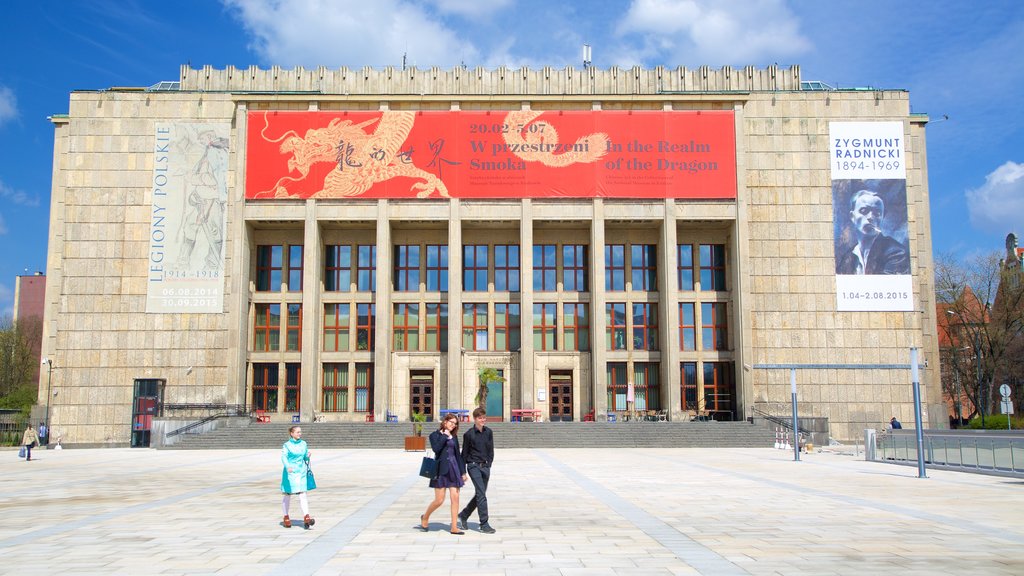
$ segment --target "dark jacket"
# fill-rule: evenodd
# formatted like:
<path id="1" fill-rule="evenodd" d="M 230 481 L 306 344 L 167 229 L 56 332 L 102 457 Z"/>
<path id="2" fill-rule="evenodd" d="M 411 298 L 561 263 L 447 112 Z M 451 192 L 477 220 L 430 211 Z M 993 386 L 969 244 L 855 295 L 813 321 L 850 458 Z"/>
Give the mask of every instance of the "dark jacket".
<path id="1" fill-rule="evenodd" d="M 868 258 L 865 264 L 864 274 L 868 275 L 891 274 L 910 274 L 910 260 L 907 248 L 897 240 L 880 233 L 876 238 L 868 254 Z M 836 270 L 837 274 L 846 275 L 856 274 L 858 259 L 852 252 L 855 245 L 849 247 L 837 257 L 837 263 Z"/>
<path id="2" fill-rule="evenodd" d="M 431 446 L 434 452 L 437 463 L 434 479 L 440 474 L 443 466 L 447 466 L 447 462 L 446 458 L 443 459 L 445 446 L 447 438 L 438 429 L 430 434 L 429 438 Z M 457 435 L 452 436 L 455 443 L 454 450 L 459 469 L 459 475 L 463 477 L 466 473 L 466 465 L 461 453 Z"/>
<path id="3" fill-rule="evenodd" d="M 468 463 L 483 463 L 487 466 L 490 467 L 494 459 L 494 453 L 493 434 L 491 429 L 484 426 L 482 431 L 478 431 L 476 427 L 472 426 L 463 436 L 463 441 L 462 456 L 464 461 Z"/>

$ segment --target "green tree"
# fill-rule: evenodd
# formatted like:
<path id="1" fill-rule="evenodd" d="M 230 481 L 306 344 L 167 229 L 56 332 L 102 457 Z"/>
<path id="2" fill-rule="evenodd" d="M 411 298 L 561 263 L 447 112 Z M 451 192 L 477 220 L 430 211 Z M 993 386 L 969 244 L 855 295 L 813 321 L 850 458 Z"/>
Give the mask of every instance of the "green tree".
<path id="1" fill-rule="evenodd" d="M 0 407 L 18 409 L 27 412 L 37 400 L 37 381 L 39 366 L 38 349 L 42 327 L 41 322 L 35 317 L 15 324 L 9 316 L 2 316 L 0 320 Z"/>

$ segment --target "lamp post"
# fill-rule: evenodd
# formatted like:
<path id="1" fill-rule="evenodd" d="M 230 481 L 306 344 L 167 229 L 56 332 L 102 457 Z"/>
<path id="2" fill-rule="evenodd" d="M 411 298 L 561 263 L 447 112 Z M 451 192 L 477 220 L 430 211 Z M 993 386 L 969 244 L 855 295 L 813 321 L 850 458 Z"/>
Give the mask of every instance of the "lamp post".
<path id="1" fill-rule="evenodd" d="M 50 409 L 51 390 L 53 363 L 52 358 L 47 357 L 42 358 L 42 364 L 48 366 L 48 378 L 46 408 L 44 420 L 44 424 L 46 427 L 46 441 L 48 446 L 50 431 L 49 413 Z"/>

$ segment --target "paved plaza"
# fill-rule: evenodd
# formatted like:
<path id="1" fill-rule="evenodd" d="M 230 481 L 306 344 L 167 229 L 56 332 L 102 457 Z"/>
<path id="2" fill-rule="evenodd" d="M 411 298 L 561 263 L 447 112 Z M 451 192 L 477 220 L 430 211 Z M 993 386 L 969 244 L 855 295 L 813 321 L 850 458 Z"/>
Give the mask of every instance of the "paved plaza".
<path id="1" fill-rule="evenodd" d="M 279 451 L 160 451 L 145 449 L 95 449 L 37 450 L 31 463 L 17 458 L 13 451 L 0 452 L 3 521 L 0 528 L 0 574 L 236 574 L 240 575 L 365 574 L 658 574 L 847 575 L 1024 574 L 1024 480 L 929 469 L 927 480 L 917 478 L 917 468 L 866 462 L 851 451 L 806 454 L 796 463 L 791 452 L 771 449 L 498 449 L 489 494 L 496 535 L 481 534 L 475 515 L 465 536 L 449 535 L 447 505 L 434 514 L 428 534 L 413 529 L 433 493 L 416 473 L 422 454 L 391 450 L 320 450 L 310 446 L 319 489 L 309 494 L 316 525 L 309 530 L 281 527 Z M 473 494 L 471 485 L 462 490 L 464 502 Z M 299 517 L 297 500 L 292 503 L 292 518 Z"/>

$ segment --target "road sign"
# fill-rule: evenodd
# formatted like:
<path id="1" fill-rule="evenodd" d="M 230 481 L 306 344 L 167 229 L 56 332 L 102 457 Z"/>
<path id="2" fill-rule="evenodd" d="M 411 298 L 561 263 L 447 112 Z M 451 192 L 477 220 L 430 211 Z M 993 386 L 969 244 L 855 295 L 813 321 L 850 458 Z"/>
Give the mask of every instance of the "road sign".
<path id="1" fill-rule="evenodd" d="M 1000 394 L 1003 398 L 1007 398 L 1011 395 L 1011 390 L 1008 384 L 1002 384 L 999 389 Z"/>
<path id="2" fill-rule="evenodd" d="M 1010 415 L 1014 414 L 1013 400 L 1005 399 L 1001 401 L 1001 414 Z"/>

